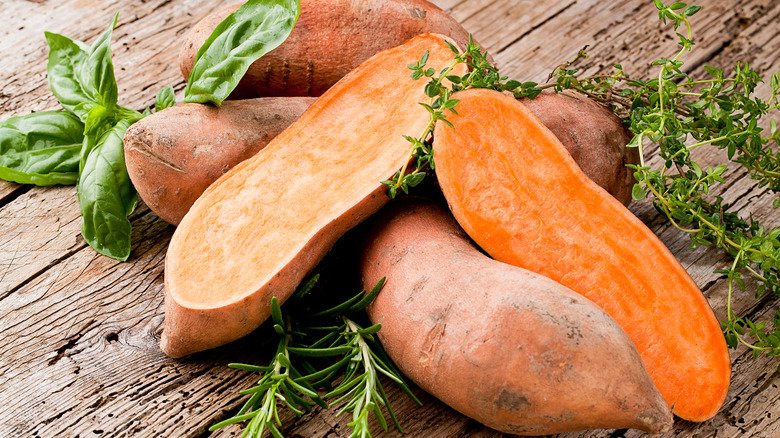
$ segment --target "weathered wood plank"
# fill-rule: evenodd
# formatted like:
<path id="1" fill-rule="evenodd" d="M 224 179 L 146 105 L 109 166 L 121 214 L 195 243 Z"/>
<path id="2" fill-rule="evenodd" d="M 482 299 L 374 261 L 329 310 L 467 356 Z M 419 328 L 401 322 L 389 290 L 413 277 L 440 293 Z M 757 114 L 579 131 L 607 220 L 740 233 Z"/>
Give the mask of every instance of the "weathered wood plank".
<path id="1" fill-rule="evenodd" d="M 118 263 L 96 254 L 79 237 L 78 209 L 73 188 L 33 188 L 0 182 L 0 328 L 7 346 L 0 358 L 0 407 L 0 436 L 236 436 L 236 426 L 210 435 L 206 427 L 234 412 L 243 399 L 236 391 L 251 384 L 254 376 L 225 367 L 232 361 L 264 362 L 268 355 L 256 349 L 261 332 L 231 345 L 182 360 L 170 360 L 158 351 L 159 333 L 163 321 L 162 274 L 164 255 L 172 229 L 142 207 L 134 216 L 134 248 L 130 263 Z M 118 9 L 120 17 L 112 45 L 122 104 L 139 110 L 151 104 L 158 89 L 170 84 L 180 91 L 183 86 L 176 63 L 178 38 L 201 17 L 234 1 L 148 0 L 93 2 L 74 0 L 32 2 L 13 0 L 3 2 L 0 29 L 0 52 L 8 54 L 0 68 L 0 119 L 57 107 L 45 84 L 45 45 L 42 28 L 92 42 Z M 651 1 L 597 2 L 591 0 L 535 2 L 494 0 L 442 0 L 434 2 L 453 13 L 494 54 L 505 75 L 542 81 L 553 67 L 588 43 L 592 46 L 583 71 L 593 74 L 620 60 L 634 77 L 651 73 L 648 61 L 674 50 L 674 44 L 656 22 Z M 768 0 L 708 2 L 694 20 L 699 42 L 688 63 L 726 65 L 743 58 L 766 73 L 780 70 L 779 3 Z M 775 406 L 778 402 L 777 359 L 751 359 L 745 350 L 734 351 L 734 381 L 725 407 L 714 420 L 697 425 L 678 421 L 673 436 L 775 436 L 780 433 Z M 410 437 L 502 437 L 423 394 L 425 407 L 419 408 L 391 386 L 389 398 Z M 688 239 L 662 221 L 646 202 L 631 209 L 655 230 L 706 291 L 717 314 L 724 317 L 726 282 L 711 272 L 721 259 L 716 252 L 705 250 L 687 251 Z M 299 420 L 287 415 L 287 437 L 348 437 L 349 415 L 335 417 L 335 410 L 317 410 Z M 745 178 L 735 185 L 717 189 L 722 196 L 776 226 L 780 220 L 750 181 Z M 770 318 L 778 304 L 759 301 L 745 294 L 736 300 L 737 311 L 755 313 L 758 319 Z M 561 435 L 568 437 L 640 436 L 636 431 L 594 431 Z M 706 152 L 704 162 L 715 162 L 719 154 Z M 401 437 L 392 430 L 374 436 Z M 729 172 L 745 174 L 735 165 Z"/>

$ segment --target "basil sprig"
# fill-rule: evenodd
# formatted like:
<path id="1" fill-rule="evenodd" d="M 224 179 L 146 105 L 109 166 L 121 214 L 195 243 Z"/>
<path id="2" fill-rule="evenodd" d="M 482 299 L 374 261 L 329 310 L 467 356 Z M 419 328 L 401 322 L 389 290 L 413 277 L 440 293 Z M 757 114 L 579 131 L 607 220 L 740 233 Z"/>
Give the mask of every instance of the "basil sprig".
<path id="1" fill-rule="evenodd" d="M 219 24 L 199 50 L 185 90 L 185 102 L 210 103 L 219 106 L 235 88 L 252 63 L 271 50 L 279 46 L 289 36 L 300 14 L 300 0 L 249 0 L 226 18 Z"/>
<path id="2" fill-rule="evenodd" d="M 76 185 L 82 216 L 82 234 L 86 242 L 100 253 L 121 261 L 128 260 L 130 253 L 131 224 L 128 217 L 135 209 L 138 197 L 129 177 L 124 160 L 123 137 L 129 126 L 150 113 L 149 109 L 141 113 L 118 105 L 118 89 L 115 78 L 110 43 L 118 19 L 116 15 L 106 30 L 91 46 L 55 33 L 44 33 L 50 49 L 47 67 L 49 88 L 66 111 L 50 111 L 12 118 L 0 123 L 0 178 L 23 184 L 50 185 Z M 219 105 L 233 90 L 252 62 L 282 43 L 290 33 L 300 12 L 299 0 L 250 0 L 220 24 L 201 50 L 184 98 L 190 102 L 208 102 Z M 159 91 L 155 103 L 156 112 L 175 105 L 175 92 L 169 85 Z"/>
<path id="3" fill-rule="evenodd" d="M 86 242 L 100 253 L 118 260 L 126 261 L 130 254 L 131 225 L 127 216 L 133 211 L 137 202 L 137 194 L 131 183 L 125 165 L 122 140 L 127 127 L 144 116 L 140 113 L 117 105 L 118 89 L 115 78 L 110 46 L 113 30 L 118 20 L 116 15 L 105 32 L 90 46 L 61 35 L 46 32 L 46 36 L 50 51 L 47 69 L 50 88 L 64 108 L 80 118 L 82 122 L 83 141 L 79 150 L 77 190 L 82 216 L 82 234 Z"/>

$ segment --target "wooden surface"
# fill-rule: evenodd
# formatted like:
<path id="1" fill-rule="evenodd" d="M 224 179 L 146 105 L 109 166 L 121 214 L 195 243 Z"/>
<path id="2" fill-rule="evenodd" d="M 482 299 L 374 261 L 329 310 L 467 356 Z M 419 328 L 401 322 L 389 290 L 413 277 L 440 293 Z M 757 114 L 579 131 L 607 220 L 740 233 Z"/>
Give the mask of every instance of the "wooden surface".
<path id="1" fill-rule="evenodd" d="M 222 348 L 180 360 L 167 359 L 157 347 L 164 318 L 163 273 L 165 251 L 173 230 L 142 205 L 133 216 L 133 252 L 129 262 L 119 263 L 97 254 L 81 239 L 79 211 L 73 187 L 40 188 L 0 182 L 0 331 L 3 341 L 0 357 L 0 437 L 79 437 L 118 436 L 221 437 L 239 435 L 238 427 L 210 434 L 207 426 L 234 413 L 243 398 L 236 392 L 252 383 L 254 376 L 225 366 L 234 361 L 265 362 L 269 353 L 257 349 L 257 334 Z M 91 43 L 119 10 L 119 21 L 112 44 L 121 104 L 140 110 L 151 104 L 158 89 L 171 83 L 180 95 L 184 84 L 175 62 L 181 37 L 198 19 L 233 0 L 3 0 L 0 6 L 0 119 L 59 107 L 47 88 L 45 70 L 47 51 L 42 31 L 58 32 Z M 648 62 L 677 50 L 668 30 L 658 23 L 652 1 L 538 0 L 436 0 L 490 50 L 505 75 L 524 80 L 543 80 L 549 71 L 588 43 L 590 56 L 584 70 L 591 74 L 620 61 L 632 77 L 647 77 L 654 72 Z M 697 47 L 686 59 L 687 70 L 701 76 L 704 64 L 726 67 L 745 60 L 765 75 L 780 70 L 780 2 L 773 0 L 707 0 L 694 20 Z M 698 425 L 678 420 L 666 437 L 780 437 L 779 359 L 757 358 L 741 349 L 733 352 L 733 382 L 724 406 L 716 418 Z M 715 250 L 688 250 L 689 239 L 664 223 L 647 203 L 634 204 L 631 209 L 661 237 L 705 292 L 719 318 L 725 317 L 726 281 L 712 272 L 726 263 Z M 394 389 L 390 396 L 409 437 L 496 437 L 503 436 L 450 410 L 417 390 L 426 405 L 419 408 Z M 771 199 L 734 164 L 728 172 L 738 174 L 737 183 L 717 187 L 714 192 L 773 227 L 780 226 L 780 215 L 770 209 Z M 287 415 L 284 431 L 288 437 L 347 437 L 349 416 L 334 417 L 335 410 L 316 411 L 299 419 Z M 735 312 L 767 320 L 779 304 L 772 298 L 757 300 L 749 294 L 738 294 Z M 561 435 L 567 437 L 637 437 L 640 432 L 603 430 Z M 720 157 L 717 152 L 703 150 L 702 161 L 713 162 Z M 399 437 L 398 432 L 375 433 L 377 437 Z M 759 92 L 768 98 L 766 85 Z"/>

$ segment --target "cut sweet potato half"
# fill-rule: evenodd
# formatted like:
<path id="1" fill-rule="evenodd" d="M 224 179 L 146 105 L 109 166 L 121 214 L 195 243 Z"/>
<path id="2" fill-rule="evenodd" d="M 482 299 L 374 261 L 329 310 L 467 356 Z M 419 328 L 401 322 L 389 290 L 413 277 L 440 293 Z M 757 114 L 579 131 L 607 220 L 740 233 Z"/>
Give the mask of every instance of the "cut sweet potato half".
<path id="1" fill-rule="evenodd" d="M 278 136 L 260 153 L 236 166 L 208 188 L 187 213 L 173 235 L 166 257 L 165 282 L 165 326 L 160 347 L 170 356 L 177 357 L 219 346 L 250 333 L 269 316 L 272 296 L 284 302 L 304 277 L 321 259 L 342 234 L 378 210 L 388 199 L 381 181 L 390 178 L 407 160 L 411 144 L 402 136 L 422 132 L 429 120 L 429 114 L 417 103 L 425 99 L 425 81 L 412 80 L 407 65 L 417 63 L 425 51 L 429 51 L 428 65 L 439 71 L 452 62 L 454 55 L 441 35 L 427 34 L 415 38 L 400 46 L 377 54 L 345 77 L 313 104 L 301 118 Z"/>
<path id="2" fill-rule="evenodd" d="M 657 237 L 627 209 L 583 174 L 555 137 L 516 99 L 488 90 L 469 90 L 457 93 L 459 114 L 449 117 L 455 129 L 440 125 L 435 130 L 434 151 L 437 177 L 454 216 L 476 243 L 495 259 L 542 274 L 587 297 L 607 311 L 626 331 L 637 347 L 654 382 L 675 414 L 687 420 L 702 421 L 712 417 L 724 402 L 730 381 L 730 359 L 720 326 L 706 299 L 685 270 Z"/>

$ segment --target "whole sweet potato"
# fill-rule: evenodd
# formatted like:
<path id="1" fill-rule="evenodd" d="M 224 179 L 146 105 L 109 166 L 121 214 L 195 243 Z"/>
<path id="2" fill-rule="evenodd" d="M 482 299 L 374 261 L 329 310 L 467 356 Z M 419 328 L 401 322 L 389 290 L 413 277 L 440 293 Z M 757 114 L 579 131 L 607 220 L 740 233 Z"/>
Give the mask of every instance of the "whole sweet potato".
<path id="1" fill-rule="evenodd" d="M 605 189 L 624 205 L 628 205 L 632 201 L 631 192 L 635 181 L 632 170 L 625 164 L 639 164 L 638 148 L 626 148 L 633 135 L 616 115 L 603 106 L 585 97 L 575 93 L 545 91 L 534 99 L 522 99 L 521 101 L 560 141 L 585 174 L 598 185 Z"/>
<path id="2" fill-rule="evenodd" d="M 230 98 L 241 98 L 267 96 L 319 96 L 345 75 L 373 55 L 385 49 L 397 46 L 419 34 L 428 32 L 442 34 L 463 45 L 468 41 L 468 32 L 455 20 L 439 8 L 425 0 L 306 0 L 301 2 L 300 16 L 289 38 L 281 45 L 254 62 Z M 183 77 L 187 79 L 193 67 L 197 52 L 217 25 L 241 5 L 235 5 L 206 16 L 190 30 L 180 51 L 179 62 Z"/>
<path id="3" fill-rule="evenodd" d="M 130 127 L 124 137 L 126 163 L 129 175 L 141 198 L 160 218 L 177 226 L 195 201 L 209 185 L 235 165 L 252 156 L 267 145 L 270 141 L 301 116 L 316 99 L 307 97 L 291 97 L 287 98 L 267 98 L 227 101 L 220 107 L 197 104 L 185 104 L 168 108 L 145 118 Z"/>
<path id="4" fill-rule="evenodd" d="M 390 357 L 411 380 L 456 410 L 492 428 L 511 434 L 538 435 L 590 428 L 638 428 L 655 434 L 670 429 L 672 414 L 650 378 L 634 345 L 616 322 L 592 302 L 548 278 L 490 259 L 476 248 L 448 211 L 423 200 L 406 199 L 380 212 L 370 227 L 362 261 L 363 285 L 372 285 L 384 275 L 388 280 L 368 311 L 373 324 L 382 323 L 378 335 Z"/>

